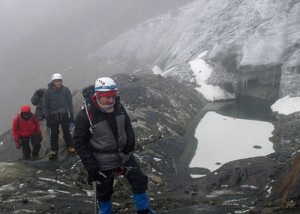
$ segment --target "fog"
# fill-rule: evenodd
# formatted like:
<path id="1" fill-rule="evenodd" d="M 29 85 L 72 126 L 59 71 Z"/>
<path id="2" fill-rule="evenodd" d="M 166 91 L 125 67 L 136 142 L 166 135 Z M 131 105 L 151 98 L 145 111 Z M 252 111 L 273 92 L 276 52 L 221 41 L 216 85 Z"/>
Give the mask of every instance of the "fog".
<path id="1" fill-rule="evenodd" d="M 87 0 L 25 0 L 0 0 L 0 68 L 2 93 L 0 93 L 1 104 L 0 125 L 0 132 L 5 131 L 11 127 L 13 117 L 19 110 L 21 105 L 30 103 L 30 99 L 34 91 L 39 88 L 44 87 L 50 82 L 53 73 L 61 73 L 64 78 L 64 84 L 74 91 L 94 82 L 97 77 L 110 74 L 101 72 L 89 75 L 89 70 L 86 66 L 85 60 L 88 55 L 93 53 L 120 34 L 125 32 L 140 23 L 158 15 L 192 2 L 192 0 Z M 82 73 L 87 74 L 82 78 Z M 110 71 L 115 74 L 118 71 Z"/>

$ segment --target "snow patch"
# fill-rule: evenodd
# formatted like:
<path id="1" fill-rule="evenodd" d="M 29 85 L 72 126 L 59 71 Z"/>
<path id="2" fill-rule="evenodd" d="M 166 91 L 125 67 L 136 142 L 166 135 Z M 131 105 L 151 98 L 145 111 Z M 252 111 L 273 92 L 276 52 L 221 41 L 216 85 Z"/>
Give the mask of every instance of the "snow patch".
<path id="1" fill-rule="evenodd" d="M 153 74 L 155 75 L 159 75 L 163 73 L 162 69 L 158 66 L 154 66 L 152 70 Z"/>
<path id="2" fill-rule="evenodd" d="M 62 185 L 69 187 L 72 187 L 70 185 L 66 184 L 66 183 L 59 180 L 49 178 L 45 178 L 41 177 L 38 179 L 42 180 L 56 183 Z"/>
<path id="3" fill-rule="evenodd" d="M 205 175 L 207 174 L 201 175 L 203 174 L 191 174 L 191 177 L 194 178 L 199 178 L 207 176 Z"/>
<path id="4" fill-rule="evenodd" d="M 271 108 L 273 112 L 277 112 L 280 114 L 287 115 L 300 111 L 300 97 L 291 97 L 288 95 L 276 101 L 271 107 Z"/>
<path id="5" fill-rule="evenodd" d="M 194 73 L 196 82 L 200 87 L 196 87 L 196 90 L 200 92 L 208 101 L 225 100 L 231 99 L 235 99 L 235 95 L 224 90 L 220 87 L 206 84 L 206 82 L 210 77 L 213 71 L 213 68 L 206 62 L 201 58 L 204 57 L 207 53 L 207 51 L 205 51 L 200 54 L 197 58 L 189 62 L 190 67 L 193 72 Z"/>

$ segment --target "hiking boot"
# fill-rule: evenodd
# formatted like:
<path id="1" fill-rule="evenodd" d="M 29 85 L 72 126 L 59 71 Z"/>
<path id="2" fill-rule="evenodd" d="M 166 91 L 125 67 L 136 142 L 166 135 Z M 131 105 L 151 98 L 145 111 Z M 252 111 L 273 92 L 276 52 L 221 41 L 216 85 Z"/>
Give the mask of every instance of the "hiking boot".
<path id="1" fill-rule="evenodd" d="M 50 153 L 48 155 L 49 160 L 56 159 L 57 157 L 57 152 L 55 151 L 50 151 Z"/>
<path id="2" fill-rule="evenodd" d="M 71 155 L 77 154 L 76 153 L 76 151 L 74 147 L 69 147 L 66 149 L 68 154 Z"/>
<path id="3" fill-rule="evenodd" d="M 32 156 L 31 160 L 36 160 L 40 159 L 40 156 L 38 155 L 34 155 L 36 156 Z"/>

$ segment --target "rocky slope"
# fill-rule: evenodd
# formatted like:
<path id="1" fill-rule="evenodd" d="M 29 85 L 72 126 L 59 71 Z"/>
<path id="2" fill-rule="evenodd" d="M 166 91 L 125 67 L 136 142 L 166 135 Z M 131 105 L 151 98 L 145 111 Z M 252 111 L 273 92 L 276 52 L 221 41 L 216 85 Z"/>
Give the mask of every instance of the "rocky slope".
<path id="1" fill-rule="evenodd" d="M 176 141 L 182 141 L 175 156 L 178 157 L 185 146 L 183 140 L 179 140 L 184 134 L 186 126 L 199 109 L 205 104 L 195 91 L 171 79 L 167 80 L 157 76 L 152 76 L 136 77 L 125 75 L 117 75 L 115 78 L 119 89 L 122 102 L 127 108 L 132 119 L 132 123 L 136 133 L 137 143 L 136 149 L 137 157 L 141 164 L 146 174 L 148 174 L 150 179 L 149 186 L 149 195 L 153 199 L 158 192 L 163 192 L 166 183 L 166 179 L 164 171 L 169 170 L 171 174 L 175 171 L 175 167 L 172 161 L 172 157 L 162 152 L 167 149 L 170 154 L 173 149 L 172 143 L 176 147 Z M 0 197 L 0 212 L 7 213 L 24 213 L 28 212 L 45 213 L 93 213 L 93 199 L 91 187 L 86 184 L 86 173 L 81 164 L 77 156 L 69 157 L 65 154 L 63 142 L 60 143 L 60 156 L 59 160 L 49 162 L 46 158 L 36 161 L 27 161 L 19 160 L 18 152 L 14 147 L 11 132 L 9 131 L 2 135 L 0 139 L 5 144 L 0 148 L 1 166 L 2 174 L 0 178 Z M 131 191 L 122 178 L 118 178 L 116 184 L 116 190 L 114 195 L 116 203 L 116 213 L 130 213 L 134 210 L 131 197 L 130 199 Z M 157 164 L 155 150 L 147 147 L 155 144 L 160 139 L 171 139 L 174 138 L 174 144 L 172 140 L 169 141 L 171 147 L 167 148 L 166 145 L 157 145 L 162 147 L 160 158 L 166 159 L 164 164 Z M 82 100 L 81 92 L 77 92 L 73 97 L 76 109 L 78 110 Z M 46 138 L 42 144 L 48 149 L 49 143 Z"/>
<path id="2" fill-rule="evenodd" d="M 205 177 L 197 178 L 190 178 L 191 171 L 201 169 L 189 169 L 188 164 L 194 153 L 197 143 L 192 131 L 203 115 L 210 110 L 216 111 L 228 103 L 206 104 L 195 91 L 171 79 L 166 79 L 156 76 L 139 76 L 115 75 L 115 79 L 118 84 L 122 102 L 126 106 L 131 117 L 137 138 L 136 155 L 144 171 L 149 177 L 149 188 L 150 204 L 160 213 L 293 213 L 297 213 L 300 209 L 300 197 L 298 192 L 299 184 L 299 154 L 297 153 L 299 141 L 299 115 L 295 114 L 288 117 L 278 116 L 274 122 L 275 130 L 272 139 L 276 152 L 265 157 L 248 158 L 227 163 L 217 170 L 209 173 Z M 66 156 L 61 142 L 61 151 L 59 160 L 49 162 L 46 158 L 36 161 L 19 161 L 11 159 L 17 151 L 14 147 L 9 130 L 0 137 L 4 144 L 0 149 L 1 164 L 0 189 L 0 213 L 93 213 L 93 191 L 86 181 L 86 172 L 77 156 L 70 157 Z M 115 185 L 114 202 L 114 213 L 135 213 L 130 189 L 122 177 L 117 177 Z M 74 101 L 78 110 L 83 97 L 79 92 L 74 94 Z M 45 138 L 44 145 L 50 145 Z"/>

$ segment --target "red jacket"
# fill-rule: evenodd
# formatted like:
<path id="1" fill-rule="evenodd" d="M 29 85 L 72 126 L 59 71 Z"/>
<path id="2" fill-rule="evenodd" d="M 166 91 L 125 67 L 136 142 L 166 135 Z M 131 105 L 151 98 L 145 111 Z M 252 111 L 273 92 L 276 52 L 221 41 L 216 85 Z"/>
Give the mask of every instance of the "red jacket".
<path id="1" fill-rule="evenodd" d="M 12 127 L 12 131 L 16 145 L 20 145 L 20 137 L 30 137 L 35 133 L 42 137 L 40 126 L 38 119 L 35 114 L 32 113 L 32 118 L 25 120 L 21 117 L 19 113 L 14 117 Z"/>

